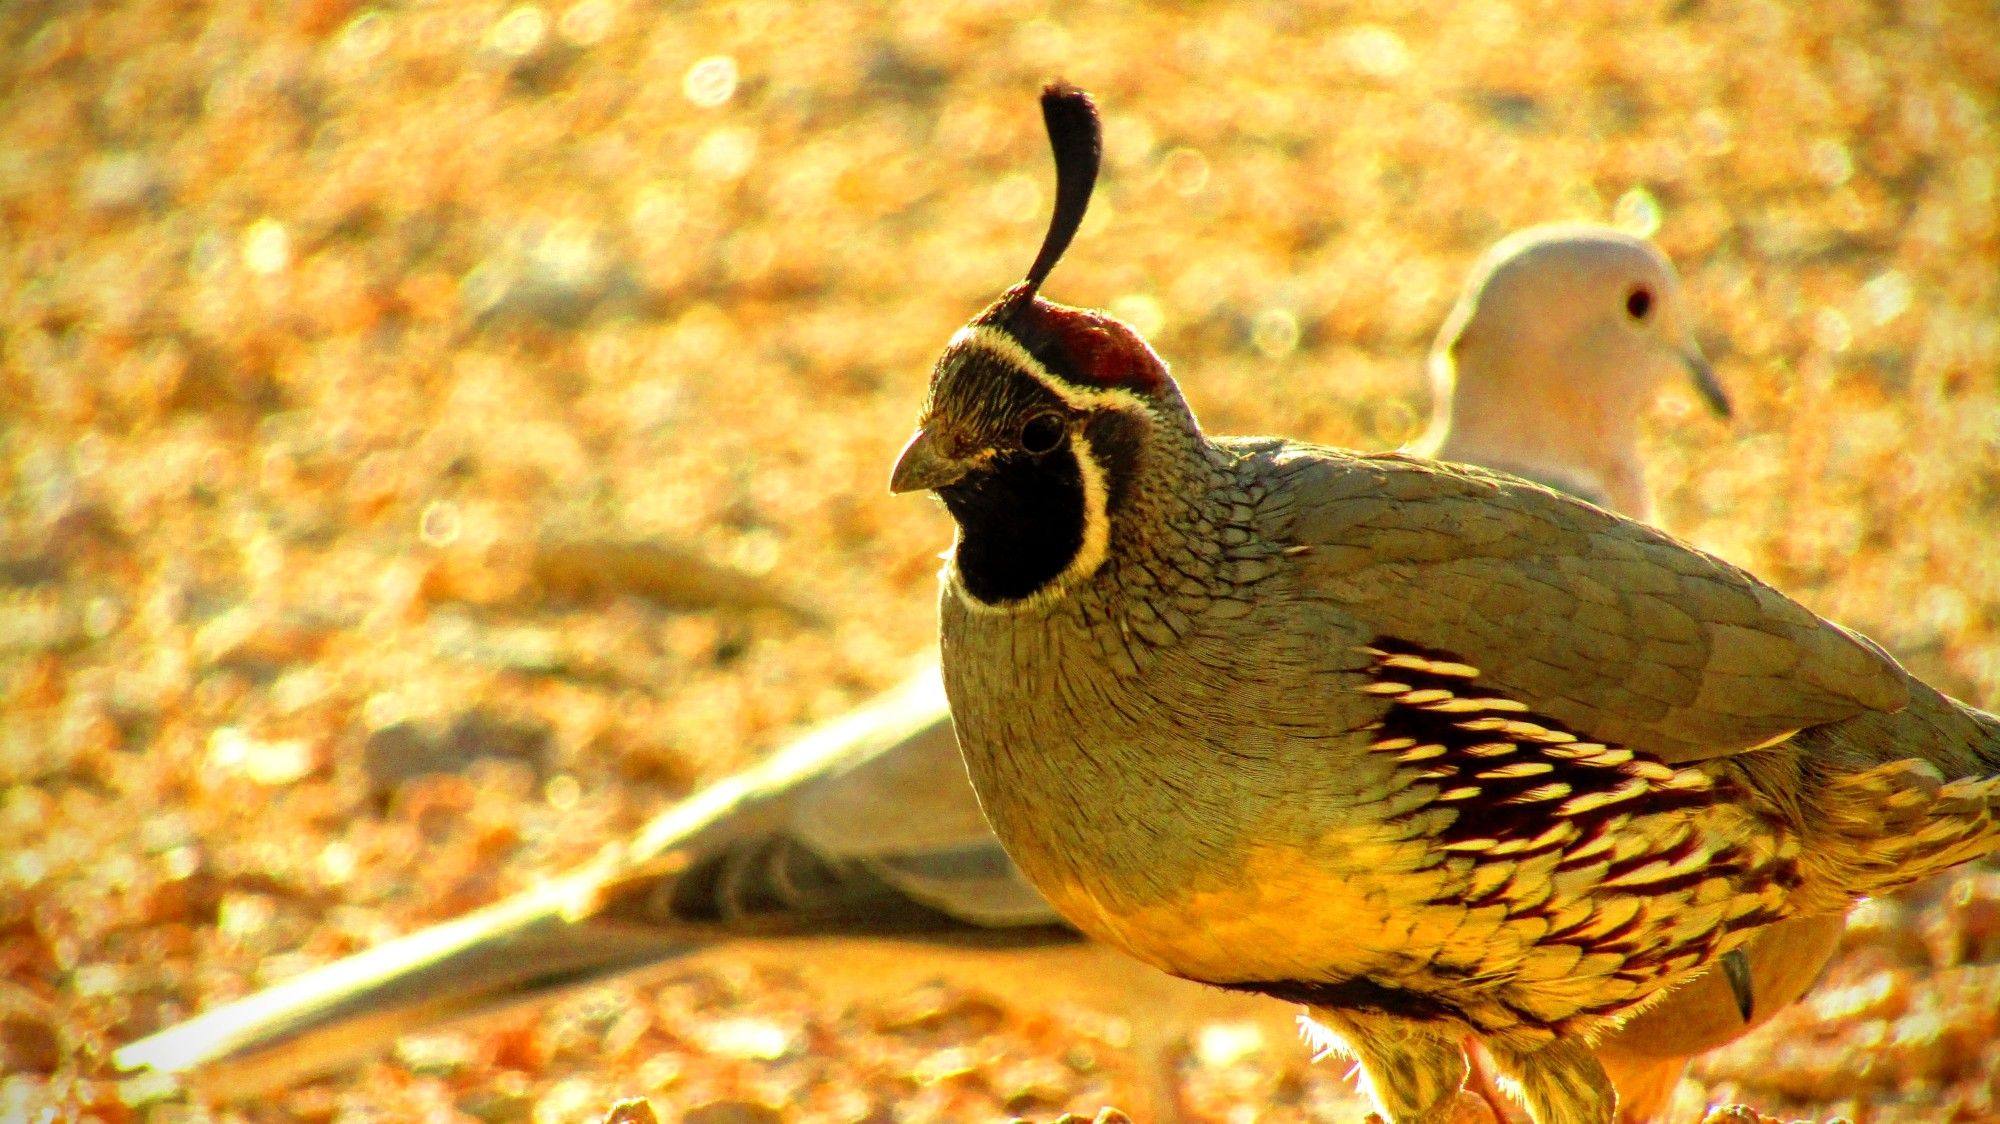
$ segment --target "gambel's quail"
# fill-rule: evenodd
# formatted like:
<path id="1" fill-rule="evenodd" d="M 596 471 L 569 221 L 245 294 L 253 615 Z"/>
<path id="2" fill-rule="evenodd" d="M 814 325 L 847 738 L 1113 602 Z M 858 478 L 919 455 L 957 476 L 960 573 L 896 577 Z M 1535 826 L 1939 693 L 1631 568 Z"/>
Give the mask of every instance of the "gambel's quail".
<path id="1" fill-rule="evenodd" d="M 916 431 L 891 473 L 892 491 L 935 491 L 958 525 L 939 598 L 945 683 L 962 752 L 987 819 L 1023 873 L 1082 931 L 1172 975 L 1299 1002 L 1356 1057 L 1382 1112 L 1395 1122 L 1439 1121 L 1467 1073 L 1462 1038 L 1476 1035 L 1541 1124 L 1611 1122 L 1617 1098 L 1591 1043 L 1663 993 L 1781 920 L 1837 914 L 1855 900 L 1976 857 L 2000 842 L 2000 720 L 1938 694 L 1865 639 L 1821 619 L 1744 572 L 1646 526 L 1516 477 L 1395 454 L 1364 456 L 1278 438 L 1212 438 L 1203 433 L 1164 364 L 1133 330 L 1107 315 L 1045 302 L 1037 291 L 1073 238 L 1093 188 L 1100 143 L 1096 112 L 1082 92 L 1058 85 L 1043 100 L 1059 173 L 1053 222 L 1028 276 L 959 330 L 937 363 Z"/>
<path id="2" fill-rule="evenodd" d="M 940 693 L 914 688 L 891 693 L 738 779 L 739 797 L 704 793 L 666 814 L 610 864 L 321 968 L 128 1046 L 119 1057 L 128 1064 L 198 1072 L 211 1092 L 245 1096 L 340 1065 L 414 1029 L 538 998 L 702 949 L 724 937 L 736 954 L 814 963 L 820 983 L 837 994 L 848 976 L 865 977 L 871 995 L 937 972 L 1045 984 L 1044 992 L 1144 1012 L 1137 1039 L 1166 1039 L 1193 1020 L 1257 1017 L 1279 1033 L 1290 1006 L 1134 972 L 1070 938 L 1057 913 L 1025 882 L 985 825 L 965 776 Z M 1483 255 L 1433 351 L 1434 422 L 1422 448 L 1515 470 L 1595 499 L 1643 503 L 1632 419 L 1665 377 L 1685 368 L 1718 413 L 1729 408 L 1685 326 L 1675 273 L 1650 245 L 1607 228 L 1573 224 L 1523 230 Z M 1681 989 L 1601 1047 L 1624 1096 L 1638 1105 L 1615 1049 L 1629 1045 L 1633 1066 L 1664 1094 L 1679 1076 L 1682 1055 L 1725 1041 L 1745 1028 L 1737 991 L 1699 982 Z M 1752 954 L 1760 1020 L 1798 995 L 1823 959 Z M 1634 332 L 1623 325 L 1635 293 L 1645 292 L 1652 318 Z M 884 935 L 923 941 L 922 952 Z M 1505 338 L 1513 347 L 1481 346 L 1477 341 Z"/>
<path id="3" fill-rule="evenodd" d="M 378 1051 L 401 1033 L 518 1004 L 698 951 L 722 938 L 732 955 L 811 963 L 823 989 L 877 995 L 940 973 L 1142 1014 L 1133 1027 L 1149 1077 L 1165 1075 L 1156 1054 L 1196 1021 L 1256 1019 L 1272 1038 L 1289 1035 L 1292 1004 L 1175 981 L 1075 937 L 1005 856 L 980 814 L 951 732 L 943 695 L 933 681 L 894 691 L 775 754 L 768 762 L 666 813 L 611 861 L 549 886 L 322 967 L 129 1045 L 118 1056 L 127 1065 L 191 1072 L 212 1095 L 250 1097 Z M 1637 413 L 1657 391 L 1657 379 L 1685 363 L 1720 413 L 1728 409 L 1680 321 L 1677 283 L 1669 265 L 1646 244 L 1607 228 L 1574 225 L 1527 230 L 1495 251 L 1483 257 L 1433 353 L 1434 415 L 1476 432 L 1468 451 L 1599 495 L 1594 482 L 1633 478 L 1632 426 L 1608 419 Z M 1662 1089 L 1671 1089 L 1683 1055 L 1711 1042 L 1687 1037 L 1690 1025 L 1711 1026 L 1723 1041 L 1745 1026 L 1730 989 L 1718 985 L 1697 1003 L 1698 985 L 1682 989 L 1621 1034 L 1649 1073 L 1669 1065 Z M 1653 348 L 1606 347 L 1585 308 L 1616 319 L 1634 287 L 1654 292 L 1660 311 Z M 1457 348 L 1459 337 L 1509 331 L 1512 316 L 1562 321 L 1568 336 L 1543 331 L 1530 364 L 1522 353 Z M 1532 417 L 1588 404 L 1559 437 L 1511 445 L 1507 435 L 1534 432 L 1511 419 L 1481 424 L 1484 411 L 1519 412 L 1532 403 Z M 1766 980 L 1764 960 L 1755 958 L 1759 1017 L 1791 1000 Z M 1166 1089 L 1154 1088 L 1148 1120 L 1172 1115 Z M 1427 441 L 1457 450 L 1451 424 L 1433 424 Z M 1547 379 L 1596 392 L 1572 394 L 1538 386 Z"/>

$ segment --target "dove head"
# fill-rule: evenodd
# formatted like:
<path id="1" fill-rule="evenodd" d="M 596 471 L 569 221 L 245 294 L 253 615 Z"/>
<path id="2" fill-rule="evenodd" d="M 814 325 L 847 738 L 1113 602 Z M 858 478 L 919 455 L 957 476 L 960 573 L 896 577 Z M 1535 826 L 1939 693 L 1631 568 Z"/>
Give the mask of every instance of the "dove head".
<path id="1" fill-rule="evenodd" d="M 1430 455 L 1502 467 L 1579 493 L 1592 500 L 1643 517 L 1647 504 L 1637 450 L 1637 419 L 1667 380 L 1687 377 L 1705 403 L 1719 416 L 1729 417 L 1730 403 L 1693 336 L 1679 279 L 1671 263 L 1650 243 L 1610 228 L 1583 224 L 1534 227 L 1502 240 L 1479 260 L 1432 353 L 1434 423 L 1422 449 Z"/>

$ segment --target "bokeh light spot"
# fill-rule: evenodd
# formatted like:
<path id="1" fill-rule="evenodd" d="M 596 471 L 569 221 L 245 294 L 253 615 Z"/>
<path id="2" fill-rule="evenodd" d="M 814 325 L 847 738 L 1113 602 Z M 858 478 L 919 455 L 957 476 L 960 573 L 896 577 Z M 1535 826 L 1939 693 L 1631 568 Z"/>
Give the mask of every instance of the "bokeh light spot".
<path id="1" fill-rule="evenodd" d="M 1112 165 L 1120 167 L 1133 167 L 1141 164 L 1152 155 L 1156 142 L 1154 130 L 1148 121 L 1136 114 L 1113 114 L 1106 118 L 1104 137 L 1105 155 Z"/>
<path id="2" fill-rule="evenodd" d="M 1851 153 L 1846 145 L 1834 140 L 1821 140 L 1813 144 L 1808 151 L 1809 168 L 1814 176 L 1830 186 L 1839 186 L 1846 183 L 1852 176 L 1854 169 Z"/>
<path id="3" fill-rule="evenodd" d="M 552 776 L 544 786 L 544 796 L 550 807 L 557 811 L 568 811 L 574 809 L 580 800 L 582 794 L 581 785 L 575 777 L 566 773 Z"/>
<path id="4" fill-rule="evenodd" d="M 241 259 L 245 267 L 254 273 L 268 275 L 283 271 L 290 264 L 291 254 L 289 233 L 282 223 L 267 217 L 253 222 L 245 231 L 242 242 Z"/>
<path id="5" fill-rule="evenodd" d="M 1181 147 L 1168 152 L 1162 159 L 1161 172 L 1162 179 L 1169 189 L 1182 196 L 1192 196 L 1200 193 L 1206 187 L 1210 177 L 1210 168 L 1206 157 L 1200 152 L 1191 148 Z"/>
<path id="6" fill-rule="evenodd" d="M 488 38 L 488 44 L 500 54 L 518 58 L 532 54 L 540 47 L 548 31 L 549 18 L 540 6 L 528 4 L 513 8 L 495 24 Z"/>
<path id="7" fill-rule="evenodd" d="M 1042 209 L 1042 190 L 1036 179 L 1024 173 L 1012 173 L 1001 178 L 990 190 L 988 204 L 991 211 L 995 216 L 1007 222 L 1018 223 L 1034 221 L 1040 216 Z"/>
<path id="8" fill-rule="evenodd" d="M 705 178 L 728 181 L 739 179 L 747 173 L 755 160 L 757 145 L 757 135 L 747 127 L 727 126 L 712 131 L 702 138 L 691 155 L 692 169 Z"/>
<path id="9" fill-rule="evenodd" d="M 1871 320 L 1878 326 L 1887 324 L 1896 319 L 1910 308 L 1913 298 L 1913 289 L 1908 276 L 1899 270 L 1891 269 L 1873 277 L 1862 286 L 1861 297 Z"/>
<path id="10" fill-rule="evenodd" d="M 1159 300 L 1151 295 L 1143 293 L 1129 293 L 1114 298 L 1109 305 L 1109 310 L 1114 316 L 1128 324 L 1140 335 L 1149 339 L 1158 335 L 1165 326 L 1165 312 Z"/>
<path id="11" fill-rule="evenodd" d="M 350 20 L 341 31 L 336 44 L 337 50 L 351 61 L 361 62 L 374 58 L 388 46 L 391 36 L 391 22 L 380 12 L 372 8 L 363 11 Z"/>
<path id="12" fill-rule="evenodd" d="M 1409 69 L 1411 60 L 1407 45 L 1400 35 L 1388 28 L 1371 24 L 1354 27 L 1341 35 L 1339 48 L 1344 61 L 1361 74 L 1378 79 L 1390 79 L 1401 75 Z"/>
<path id="13" fill-rule="evenodd" d="M 1291 354 L 1297 347 L 1300 337 L 1300 328 L 1295 314 L 1287 308 L 1271 308 L 1260 312 L 1253 321 L 1252 340 L 1257 350 L 1268 358 L 1277 359 Z"/>
<path id="14" fill-rule="evenodd" d="M 715 55 L 700 59 L 691 66 L 683 77 L 682 86 L 683 96 L 694 105 L 704 108 L 715 108 L 726 104 L 734 95 L 738 81 L 738 68 L 733 56 Z"/>
<path id="15" fill-rule="evenodd" d="M 1825 351 L 1837 353 L 1846 351 L 1853 343 L 1853 330 L 1848 318 L 1837 309 L 1823 308 L 1816 314 L 1814 322 L 1814 336 L 1816 344 Z"/>
<path id="16" fill-rule="evenodd" d="M 1204 1025 L 1195 1037 L 1194 1054 L 1200 1065 L 1211 1068 L 1224 1068 L 1238 1063 L 1265 1048 L 1266 1044 L 1262 1029 L 1258 1024 L 1249 1022 L 1217 1022 Z"/>
<path id="17" fill-rule="evenodd" d="M 1657 234 L 1662 224 L 1662 209 L 1656 197 L 1644 187 L 1635 187 L 1623 193 L 1614 204 L 1611 223 L 1620 230 L 1640 238 L 1651 238 Z"/>
<path id="18" fill-rule="evenodd" d="M 419 520 L 419 537 L 425 544 L 435 547 L 449 546 L 458 540 L 463 530 L 463 522 L 458 506 L 449 500 L 436 500 L 426 506 Z"/>
<path id="19" fill-rule="evenodd" d="M 578 47 L 589 47 L 601 42 L 611 30 L 615 14 L 612 5 L 602 0 L 582 0 L 564 12 L 558 24 L 558 31 L 564 40 Z"/>

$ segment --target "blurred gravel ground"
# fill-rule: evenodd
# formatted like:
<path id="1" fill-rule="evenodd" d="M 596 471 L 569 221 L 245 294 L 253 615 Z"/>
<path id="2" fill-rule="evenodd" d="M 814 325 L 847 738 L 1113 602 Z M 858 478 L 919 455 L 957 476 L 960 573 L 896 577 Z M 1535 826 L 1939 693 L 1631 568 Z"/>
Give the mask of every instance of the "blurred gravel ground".
<path id="1" fill-rule="evenodd" d="M 1051 295 L 1116 310 L 1153 337 L 1209 425 L 1388 447 L 1420 427 L 1423 353 L 1473 255 L 1514 226 L 1574 216 L 1656 232 L 1686 271 L 1704 342 L 1741 407 L 1728 428 L 1670 396 L 1651 430 L 1663 522 L 1874 636 L 1965 698 L 2000 701 L 2000 20 L 1988 3 L 1617 3 L 1062 5 L 520 3 L 9 3 L 0 31 L 0 955 L 0 1119 L 210 1119 L 200 1103 L 127 1108 L 104 1070 L 108 1048 L 265 983 L 508 893 L 580 860 L 669 801 L 897 679 L 928 642 L 943 514 L 882 487 L 943 339 L 1026 266 L 1043 223 L 1049 174 L 1033 93 L 1057 73 L 1096 91 L 1109 116 L 1104 190 Z M 397 1059 L 243 1110 L 248 1119 L 561 1121 L 593 1118 L 624 1094 L 692 1120 L 924 1121 L 1083 1111 L 1127 1099 L 1138 1082 L 1121 1018 L 955 989 L 850 1010 L 816 996 L 808 975 L 723 966 L 408 1045 Z M 2000 1119 L 2000 876 L 1986 870 L 1866 910 L 1849 955 L 1811 1004 L 1700 1068 L 1714 1094 L 1876 1122 Z M 1291 1043 L 1235 1042 L 1218 1031 L 1188 1056 L 1181 1091 L 1195 1120 L 1352 1119 L 1339 1065 L 1307 1067 Z"/>

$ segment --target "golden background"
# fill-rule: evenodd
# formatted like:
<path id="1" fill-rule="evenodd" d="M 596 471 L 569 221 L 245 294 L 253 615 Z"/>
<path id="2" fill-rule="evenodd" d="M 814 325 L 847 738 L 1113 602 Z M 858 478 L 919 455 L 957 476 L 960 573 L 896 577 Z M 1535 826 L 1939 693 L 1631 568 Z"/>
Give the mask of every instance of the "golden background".
<path id="1" fill-rule="evenodd" d="M 1376 449 L 1414 437 L 1426 411 L 1423 353 L 1476 253 L 1513 227 L 1560 218 L 1604 219 L 1654 236 L 1683 269 L 1700 337 L 1739 407 L 1727 425 L 1670 391 L 1648 429 L 1661 522 L 1878 639 L 1946 689 L 1989 707 L 2000 701 L 2000 24 L 1989 4 L 1577 3 L 1077 4 L 357 4 L 13 4 L 0 11 L 0 496 L 0 1074 L 0 1115 L 52 1103 L 122 1114 L 103 1052 L 199 1008 L 505 894 L 581 860 L 667 802 L 902 677 L 929 644 L 942 511 L 884 487 L 942 341 L 1028 265 L 1046 216 L 1051 174 L 1034 95 L 1058 74 L 1093 90 L 1108 119 L 1099 199 L 1049 295 L 1118 312 L 1148 333 L 1213 431 L 1276 431 Z M 955 1120 L 1096 1109 L 1137 1082 L 1118 1021 L 950 989 L 922 1019 L 826 1002 L 797 974 L 705 969 L 668 985 L 463 1034 L 253 1109 L 265 1118 L 583 1120 L 621 1094 L 649 1093 L 664 1112 L 721 1104 L 745 1120 Z M 2000 1111 L 2000 888 L 1990 872 L 1892 920 L 1830 980 L 1840 1001 L 1705 1065 L 1705 1079 L 1755 1100 L 1884 1120 L 1991 1119 Z M 1341 1119 L 1340 1065 L 1307 1068 L 1291 1042 L 1188 1062 L 1183 1088 L 1194 1119 Z"/>

